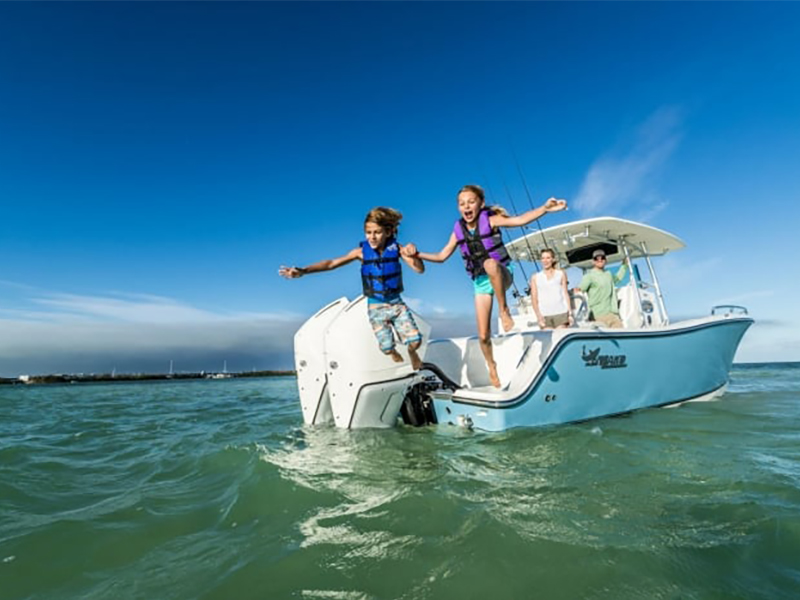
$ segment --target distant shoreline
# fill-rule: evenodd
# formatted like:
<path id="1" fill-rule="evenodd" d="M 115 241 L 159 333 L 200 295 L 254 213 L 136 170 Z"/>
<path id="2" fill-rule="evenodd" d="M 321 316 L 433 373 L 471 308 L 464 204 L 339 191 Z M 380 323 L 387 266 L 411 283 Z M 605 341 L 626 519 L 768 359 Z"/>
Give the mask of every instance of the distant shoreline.
<path id="1" fill-rule="evenodd" d="M 15 378 L 8 378 L 0 377 L 0 385 L 33 385 L 111 382 L 133 382 L 187 380 L 247 378 L 264 377 L 297 376 L 295 370 L 263 370 L 256 371 L 232 373 L 204 372 L 164 374 L 57 374 L 22 376 Z M 800 367 L 800 361 L 780 361 L 782 362 L 742 363 L 734 363 L 732 368 L 762 368 L 768 365 Z"/>
<path id="2" fill-rule="evenodd" d="M 206 379 L 213 380 L 239 378 L 295 376 L 297 371 L 291 370 L 266 370 L 235 373 L 216 373 L 206 372 L 163 374 L 84 374 L 56 374 L 23 376 L 15 378 L 0 378 L 0 385 L 6 384 L 13 385 L 33 385 L 75 383 L 118 382 L 166 381 L 181 380 L 202 380 Z"/>

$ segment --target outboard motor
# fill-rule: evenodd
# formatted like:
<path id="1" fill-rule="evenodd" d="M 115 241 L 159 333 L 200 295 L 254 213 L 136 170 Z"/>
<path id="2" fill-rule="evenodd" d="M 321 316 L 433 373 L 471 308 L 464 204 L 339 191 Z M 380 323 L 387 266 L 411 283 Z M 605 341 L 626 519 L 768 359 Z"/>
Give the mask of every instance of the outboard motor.
<path id="1" fill-rule="evenodd" d="M 427 370 L 433 372 L 436 377 L 431 376 L 422 381 L 415 384 L 408 389 L 400 409 L 400 416 L 405 424 L 417 427 L 438 423 L 430 394 L 431 391 L 444 388 L 454 390 L 461 388 L 448 377 L 437 366 L 430 363 L 423 363 L 421 370 Z"/>
<path id="2" fill-rule="evenodd" d="M 433 404 L 428 392 L 440 387 L 439 383 L 425 380 L 410 387 L 405 396 L 400 409 L 400 415 L 404 423 L 415 427 L 419 427 L 437 423 L 435 412 L 433 409 Z"/>

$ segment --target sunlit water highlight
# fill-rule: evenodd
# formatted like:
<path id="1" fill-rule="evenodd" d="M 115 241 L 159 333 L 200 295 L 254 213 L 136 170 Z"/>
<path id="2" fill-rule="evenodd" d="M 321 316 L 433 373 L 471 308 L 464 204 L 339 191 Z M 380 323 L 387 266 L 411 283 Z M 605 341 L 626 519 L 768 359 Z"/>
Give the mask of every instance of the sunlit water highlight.
<path id="1" fill-rule="evenodd" d="M 452 427 L 355 432 L 303 427 L 294 378 L 0 388 L 0 598 L 337 598 L 800 598 L 800 364 L 735 367 L 728 392 L 722 399 L 547 430 L 517 430 L 502 434 L 473 433 Z"/>

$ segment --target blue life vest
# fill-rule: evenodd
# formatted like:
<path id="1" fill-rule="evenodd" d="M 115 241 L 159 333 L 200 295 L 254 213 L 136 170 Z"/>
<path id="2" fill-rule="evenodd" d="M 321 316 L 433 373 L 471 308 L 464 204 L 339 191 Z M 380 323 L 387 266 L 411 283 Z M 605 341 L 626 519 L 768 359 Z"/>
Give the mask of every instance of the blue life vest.
<path id="1" fill-rule="evenodd" d="M 479 214 L 475 230 L 470 232 L 465 221 L 461 218 L 454 224 L 454 232 L 467 270 L 473 279 L 486 273 L 483 264 L 489 257 L 505 265 L 509 264 L 510 258 L 503 242 L 500 230 L 491 226 L 490 219 L 492 212 L 484 207 Z"/>
<path id="2" fill-rule="evenodd" d="M 389 238 L 386 242 L 383 252 L 379 253 L 370 246 L 365 240 L 360 243 L 362 251 L 362 263 L 361 270 L 363 294 L 369 298 L 384 301 L 392 300 L 398 297 L 403 290 L 402 275 L 400 260 L 400 247 L 394 238 Z"/>

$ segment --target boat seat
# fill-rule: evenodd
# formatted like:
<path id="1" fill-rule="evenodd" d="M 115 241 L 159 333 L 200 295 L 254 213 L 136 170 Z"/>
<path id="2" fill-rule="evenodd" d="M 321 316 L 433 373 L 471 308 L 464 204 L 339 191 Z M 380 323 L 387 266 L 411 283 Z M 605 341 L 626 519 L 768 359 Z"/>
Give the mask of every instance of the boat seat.
<path id="1" fill-rule="evenodd" d="M 491 386 L 482 386 L 459 390 L 455 393 L 459 397 L 467 399 L 499 401 L 512 400 L 523 394 L 536 376 L 554 345 L 564 337 L 575 332 L 574 328 L 528 332 L 525 333 L 526 339 L 525 348 L 515 365 L 514 369 L 507 383 L 498 389 Z M 506 382 L 503 377 L 501 372 L 501 382 Z"/>
<path id="2" fill-rule="evenodd" d="M 625 329 L 639 329 L 642 325 L 642 314 L 634 287 L 631 285 L 626 285 L 617 289 L 617 296 L 619 303 L 619 311 L 621 320 Z"/>
<path id="3" fill-rule="evenodd" d="M 500 390 L 491 386 L 485 360 L 477 336 L 462 338 L 435 340 L 430 340 L 425 356 L 425 361 L 435 364 L 451 379 L 466 389 L 482 388 L 487 392 L 496 392 Z M 498 375 L 501 381 L 501 390 L 507 388 L 517 372 L 521 362 L 530 346 L 539 338 L 547 338 L 549 347 L 549 338 L 552 332 L 529 331 L 492 337 L 493 353 L 498 369 Z M 540 349 L 534 353 L 539 355 L 542 345 L 540 340 Z"/>
<path id="4" fill-rule="evenodd" d="M 464 351 L 469 338 L 453 338 L 449 339 L 437 339 L 429 340 L 427 349 L 423 358 L 424 362 L 431 363 L 437 366 L 443 371 L 445 375 L 460 386 L 464 385 L 462 378 L 462 371 Z"/>

